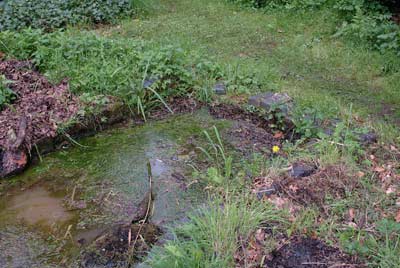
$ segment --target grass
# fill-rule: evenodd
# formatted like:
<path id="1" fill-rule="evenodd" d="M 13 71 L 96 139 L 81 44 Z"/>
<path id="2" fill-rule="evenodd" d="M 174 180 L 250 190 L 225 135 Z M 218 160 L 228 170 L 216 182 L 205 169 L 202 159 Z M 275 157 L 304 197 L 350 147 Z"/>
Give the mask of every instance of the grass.
<path id="1" fill-rule="evenodd" d="M 336 28 L 333 11 L 327 10 L 300 13 L 276 11 L 265 14 L 259 11 L 241 9 L 233 5 L 228 5 L 220 1 L 199 0 L 185 1 L 174 1 L 162 0 L 153 5 L 153 9 L 147 16 L 131 21 L 126 21 L 117 27 L 108 27 L 99 31 L 106 35 L 122 36 L 143 40 L 149 40 L 163 44 L 178 44 L 186 49 L 197 50 L 212 56 L 227 69 L 242 73 L 254 73 L 255 79 L 261 83 L 263 91 L 277 90 L 287 92 L 296 99 L 300 108 L 311 107 L 329 116 L 340 117 L 348 114 L 351 103 L 354 112 L 375 128 L 381 129 L 381 124 L 392 126 L 393 121 L 399 121 L 400 85 L 399 69 L 400 65 L 393 53 L 382 54 L 372 51 L 361 45 L 356 45 L 332 37 Z M 398 131 L 381 134 L 393 141 L 399 135 Z M 244 93 L 255 93 L 250 90 Z"/>
<path id="2" fill-rule="evenodd" d="M 241 239 L 246 240 L 249 235 L 261 224 L 276 223 L 280 223 L 284 224 L 286 220 L 284 213 L 273 209 L 270 204 L 263 204 L 258 201 L 251 195 L 233 192 L 227 192 L 223 200 L 218 196 L 210 202 L 210 207 L 203 208 L 195 214 L 191 215 L 189 223 L 183 225 L 173 230 L 175 238 L 162 247 L 157 247 L 151 254 L 148 263 L 149 267 L 157 268 L 158 267 L 188 267 L 192 268 L 199 267 L 233 267 L 234 263 L 233 258 Z"/>

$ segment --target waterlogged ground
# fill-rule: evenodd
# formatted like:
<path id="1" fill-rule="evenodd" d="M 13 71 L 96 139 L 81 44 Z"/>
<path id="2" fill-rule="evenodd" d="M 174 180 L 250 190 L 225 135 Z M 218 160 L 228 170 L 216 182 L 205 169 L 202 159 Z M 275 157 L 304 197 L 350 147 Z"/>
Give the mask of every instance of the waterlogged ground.
<path id="1" fill-rule="evenodd" d="M 83 251 L 98 235 L 117 224 L 130 222 L 134 216 L 138 205 L 149 190 L 149 183 L 146 163 L 151 162 L 155 195 L 154 209 L 151 221 L 162 228 L 184 217 L 186 212 L 202 202 L 205 196 L 200 190 L 201 186 L 191 175 L 196 162 L 200 158 L 196 149 L 204 141 L 202 131 L 209 129 L 215 124 L 221 130 L 231 123 L 213 120 L 207 112 L 202 110 L 193 115 L 183 115 L 139 126 L 111 130 L 79 141 L 80 146 L 74 146 L 46 156 L 41 163 L 31 168 L 23 175 L 0 182 L 0 267 L 79 267 Z"/>

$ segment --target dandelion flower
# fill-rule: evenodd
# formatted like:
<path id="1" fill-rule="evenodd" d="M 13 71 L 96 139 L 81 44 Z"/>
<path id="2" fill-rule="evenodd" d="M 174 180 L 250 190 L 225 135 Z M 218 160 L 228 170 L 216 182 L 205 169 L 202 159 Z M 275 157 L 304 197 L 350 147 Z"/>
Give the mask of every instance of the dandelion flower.
<path id="1" fill-rule="evenodd" d="M 272 147 L 273 154 L 274 153 L 278 153 L 280 151 L 280 147 L 275 145 L 275 146 Z"/>

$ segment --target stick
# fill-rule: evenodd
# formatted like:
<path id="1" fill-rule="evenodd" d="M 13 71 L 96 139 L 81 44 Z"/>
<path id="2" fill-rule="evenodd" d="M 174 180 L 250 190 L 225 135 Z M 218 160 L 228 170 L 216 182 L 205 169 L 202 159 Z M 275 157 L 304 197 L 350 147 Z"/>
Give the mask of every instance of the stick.
<path id="1" fill-rule="evenodd" d="M 131 254 L 130 254 L 131 256 L 134 250 L 134 249 L 139 237 L 141 236 L 140 234 L 142 229 L 144 225 L 147 221 L 149 216 L 152 205 L 152 176 L 151 165 L 150 161 L 148 161 L 147 166 L 148 171 L 149 187 L 150 194 L 149 195 L 149 199 L 148 201 L 146 213 L 144 218 L 143 218 L 138 230 L 134 241 L 132 244 L 131 250 Z"/>

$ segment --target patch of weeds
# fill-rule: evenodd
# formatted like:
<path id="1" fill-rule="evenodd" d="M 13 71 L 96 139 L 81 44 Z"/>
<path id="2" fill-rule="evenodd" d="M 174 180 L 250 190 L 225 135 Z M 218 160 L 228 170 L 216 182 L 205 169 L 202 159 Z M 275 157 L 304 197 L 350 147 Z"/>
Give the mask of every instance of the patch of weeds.
<path id="1" fill-rule="evenodd" d="M 245 239 L 259 226 L 263 223 L 267 224 L 273 222 L 285 223 L 284 213 L 273 209 L 271 205 L 260 202 L 250 195 L 231 192 L 226 192 L 225 198 L 217 197 L 207 207 L 202 209 L 195 214 L 189 215 L 189 222 L 173 229 L 174 239 L 167 242 L 164 246 L 154 248 L 150 255 L 148 263 L 150 267 L 173 267 L 177 268 L 182 267 L 234 267 L 234 255 L 240 243 L 241 238 Z"/>
<path id="2" fill-rule="evenodd" d="M 4 75 L 0 75 L 0 110 L 2 110 L 6 105 L 10 105 L 15 98 L 16 98 L 16 94 L 10 89 L 8 85 L 13 82 L 10 82 L 12 81 L 6 79 Z"/>
<path id="3" fill-rule="evenodd" d="M 130 16 L 135 13 L 135 5 L 133 0 L 91 0 L 87 1 L 67 0 L 53 0 L 49 1 L 35 0 L 11 0 L 4 3 L 0 9 L 0 31 L 9 30 L 17 30 L 30 27 L 33 28 L 42 28 L 49 29 L 66 27 L 68 25 L 83 23 L 106 23 L 108 22 L 115 23 L 118 18 Z"/>
<path id="4" fill-rule="evenodd" d="M 170 96 L 192 96 L 197 97 L 201 94 L 197 91 L 212 82 L 209 81 L 216 81 L 223 75 L 218 65 L 195 54 L 191 55 L 179 48 L 171 46 L 155 46 L 151 44 L 124 38 L 113 39 L 99 36 L 93 33 L 83 32 L 76 34 L 69 32 L 57 32 L 45 34 L 40 30 L 26 30 L 19 33 L 9 32 L 1 32 L 0 37 L 1 45 L 8 55 L 19 58 L 32 58 L 37 67 L 53 81 L 59 81 L 66 76 L 70 78 L 70 87 L 73 92 L 79 94 L 86 93 L 118 96 L 125 100 L 132 109 L 145 117 L 146 112 L 160 105 L 168 107 L 166 102 Z"/>
<path id="5" fill-rule="evenodd" d="M 353 229 L 349 229 L 340 234 L 340 239 L 341 243 L 347 251 L 360 254 L 366 258 L 370 263 L 371 267 L 389 268 L 394 267 L 398 267 L 400 264 L 400 224 L 392 220 L 384 219 L 376 222 L 376 232 L 372 233 L 365 231 Z"/>

